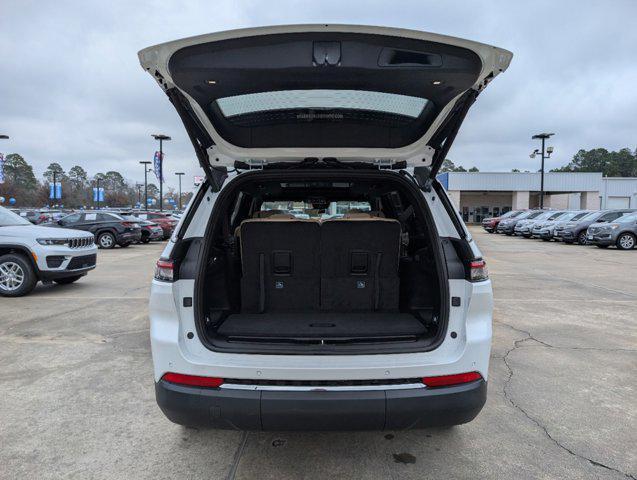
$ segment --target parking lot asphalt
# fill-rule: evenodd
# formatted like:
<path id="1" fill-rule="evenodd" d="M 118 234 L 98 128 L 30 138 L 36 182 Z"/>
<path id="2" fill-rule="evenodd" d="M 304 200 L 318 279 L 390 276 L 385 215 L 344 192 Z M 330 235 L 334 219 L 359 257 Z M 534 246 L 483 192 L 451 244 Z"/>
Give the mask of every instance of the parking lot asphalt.
<path id="1" fill-rule="evenodd" d="M 154 263 L 164 244 L 151 244 L 99 252 L 97 269 L 74 285 L 39 285 L 31 296 L 0 301 L 0 478 L 98 478 L 102 479 L 139 478 L 248 478 L 271 479 L 294 478 L 516 478 L 621 479 L 637 477 L 637 251 L 604 250 L 493 235 L 471 228 L 489 264 L 495 295 L 494 335 L 487 406 L 472 423 L 454 428 L 396 432 L 330 433 L 249 433 L 187 429 L 168 422 L 155 405 L 148 330 L 147 303 Z"/>

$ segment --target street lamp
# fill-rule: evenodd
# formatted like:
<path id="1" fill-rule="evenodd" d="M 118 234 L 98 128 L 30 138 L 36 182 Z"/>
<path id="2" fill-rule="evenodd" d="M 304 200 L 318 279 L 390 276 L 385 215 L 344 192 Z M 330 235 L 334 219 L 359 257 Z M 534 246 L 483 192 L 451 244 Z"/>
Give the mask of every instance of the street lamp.
<path id="1" fill-rule="evenodd" d="M 552 145 L 545 149 L 545 143 L 547 139 L 554 135 L 554 133 L 541 133 L 532 136 L 532 139 L 541 139 L 541 149 L 536 149 L 530 154 L 530 158 L 535 158 L 536 154 L 541 154 L 541 177 L 540 200 L 540 209 L 543 209 L 544 203 L 544 175 L 545 159 L 550 157 L 554 150 Z"/>
<path id="2" fill-rule="evenodd" d="M 140 161 L 139 163 L 143 165 L 144 167 L 144 180 L 145 202 L 145 209 L 147 212 L 148 208 L 148 189 L 147 176 L 147 172 L 151 170 L 147 169 L 147 165 L 153 163 L 149 161 Z"/>
<path id="3" fill-rule="evenodd" d="M 159 150 L 160 154 L 159 159 L 159 188 L 160 190 L 159 195 L 159 199 L 160 211 L 164 210 L 163 209 L 163 161 L 163 141 L 170 141 L 172 137 L 162 134 L 150 134 L 154 139 L 159 141 Z"/>
<path id="4" fill-rule="evenodd" d="M 181 184 L 182 176 L 186 173 L 182 172 L 176 172 L 175 175 L 177 175 L 179 180 L 179 199 L 178 201 L 179 207 L 180 212 L 182 208 L 182 188 Z"/>

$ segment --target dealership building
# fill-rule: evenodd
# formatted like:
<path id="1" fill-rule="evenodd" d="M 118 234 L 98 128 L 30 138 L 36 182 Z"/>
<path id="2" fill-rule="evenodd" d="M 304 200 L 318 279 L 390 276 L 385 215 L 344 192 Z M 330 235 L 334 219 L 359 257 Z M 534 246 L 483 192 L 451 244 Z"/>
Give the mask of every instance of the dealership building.
<path id="1" fill-rule="evenodd" d="M 447 172 L 438 175 L 438 179 L 448 192 L 452 201 L 466 222 L 479 222 L 485 217 L 498 215 L 513 209 L 539 208 L 541 173 L 495 172 Z M 561 209 L 590 209 L 637 208 L 637 178 L 605 177 L 600 173 L 549 172 L 544 175 L 544 208 Z"/>

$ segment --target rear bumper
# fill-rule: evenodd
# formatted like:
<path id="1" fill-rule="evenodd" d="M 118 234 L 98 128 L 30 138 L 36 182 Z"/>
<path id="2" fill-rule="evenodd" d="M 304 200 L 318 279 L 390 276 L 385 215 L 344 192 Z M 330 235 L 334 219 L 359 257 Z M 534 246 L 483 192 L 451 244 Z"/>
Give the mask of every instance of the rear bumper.
<path id="1" fill-rule="evenodd" d="M 455 425 L 469 422 L 478 415 L 486 400 L 487 383 L 483 380 L 456 386 L 431 389 L 421 388 L 365 391 L 361 390 L 339 391 L 294 391 L 248 390 L 224 388 L 202 388 L 178 385 L 161 380 L 155 384 L 157 403 L 168 419 L 182 425 L 223 429 L 280 431 L 285 430 L 315 431 L 322 430 L 393 430 Z"/>

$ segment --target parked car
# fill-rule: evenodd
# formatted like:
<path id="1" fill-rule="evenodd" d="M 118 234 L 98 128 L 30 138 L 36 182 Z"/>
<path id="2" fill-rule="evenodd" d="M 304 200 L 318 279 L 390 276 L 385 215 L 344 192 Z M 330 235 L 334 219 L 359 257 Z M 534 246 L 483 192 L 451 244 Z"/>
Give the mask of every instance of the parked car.
<path id="1" fill-rule="evenodd" d="M 39 211 L 34 209 L 14 209 L 13 212 L 17 214 L 21 217 L 27 220 L 33 224 L 37 224 L 39 219 L 40 215 Z"/>
<path id="2" fill-rule="evenodd" d="M 178 223 L 178 219 L 172 218 L 169 214 L 158 212 L 138 212 L 133 214 L 135 216 L 140 219 L 144 220 L 148 220 L 153 222 L 157 224 L 162 227 L 163 233 L 163 239 L 169 239 L 175 227 Z"/>
<path id="3" fill-rule="evenodd" d="M 553 240 L 558 241 L 562 241 L 562 233 L 567 224 L 573 224 L 582 219 L 593 212 L 589 210 L 581 210 L 579 211 L 571 212 L 571 214 L 565 216 L 556 221 L 553 227 L 552 236 Z M 546 237 L 540 237 L 544 239 Z"/>
<path id="4" fill-rule="evenodd" d="M 121 216 L 110 212 L 95 211 L 93 212 L 77 212 L 66 216 L 54 223 L 44 224 L 48 226 L 77 229 L 87 231 L 93 234 L 96 240 L 98 247 L 104 249 L 109 249 L 114 248 L 117 244 L 121 247 L 126 247 L 141 240 L 141 229 L 139 223 L 127 220 Z"/>
<path id="5" fill-rule="evenodd" d="M 13 297 L 25 295 L 31 292 L 39 281 L 66 284 L 75 282 L 96 266 L 96 249 L 93 236 L 83 231 L 36 226 L 8 209 L 0 207 L 0 296 Z"/>
<path id="6" fill-rule="evenodd" d="M 510 64 L 511 52 L 479 43 L 416 31 L 364 26 L 308 25 L 255 28 L 202 36 L 151 47 L 138 53 L 142 67 L 157 78 L 183 121 L 206 176 L 157 265 L 148 305 L 157 402 L 167 418 L 179 424 L 247 430 L 323 430 L 396 429 L 459 424 L 472 420 L 484 406 L 490 353 L 493 294 L 483 257 L 436 176 L 471 103 Z M 318 214 L 305 221 L 287 213 L 259 216 L 265 202 L 305 201 Z M 345 213 L 343 217 L 317 221 L 333 202 L 363 202 L 371 211 Z M 413 175 L 403 175 L 398 170 L 413 167 Z"/>
<path id="7" fill-rule="evenodd" d="M 482 226 L 484 230 L 490 233 L 496 233 L 497 227 L 500 221 L 511 218 L 515 218 L 522 214 L 526 210 L 513 210 L 505 213 L 499 216 L 493 217 L 488 217 L 482 220 Z"/>
<path id="8" fill-rule="evenodd" d="M 600 248 L 606 248 L 614 244 L 618 249 L 625 250 L 630 250 L 635 247 L 637 236 L 637 214 L 626 214 L 610 222 L 600 223 L 595 223 L 589 226 L 587 230 L 587 242 L 595 245 Z"/>
<path id="9" fill-rule="evenodd" d="M 547 218 L 542 220 L 540 219 L 537 220 L 530 225 L 530 238 L 543 238 L 542 235 L 544 235 L 544 239 L 548 241 L 552 238 L 552 231 L 555 223 L 560 220 L 571 214 L 577 213 L 576 212 L 564 211 L 559 211 L 555 212 Z"/>
<path id="10" fill-rule="evenodd" d="M 587 228 L 594 223 L 602 223 L 611 222 L 624 215 L 636 211 L 633 209 L 618 209 L 616 210 L 602 210 L 593 212 L 579 219 L 579 220 L 566 223 L 560 232 L 560 236 L 565 243 L 570 244 L 576 242 L 581 245 L 587 244 Z"/>
<path id="11" fill-rule="evenodd" d="M 526 236 L 530 237 L 530 229 L 534 222 L 539 220 L 543 220 L 547 218 L 553 213 L 553 211 L 545 210 L 538 210 L 539 213 L 536 215 L 531 215 L 526 218 L 523 218 L 515 224 L 514 230 L 514 234 L 518 236 Z"/>
<path id="12" fill-rule="evenodd" d="M 164 235 L 163 230 L 159 225 L 153 222 L 146 220 L 142 220 L 132 215 L 122 216 L 126 220 L 135 222 L 139 224 L 141 229 L 141 234 L 140 243 L 148 243 L 151 241 L 161 241 Z"/>
<path id="13" fill-rule="evenodd" d="M 518 222 L 528 219 L 533 219 L 545 212 L 542 210 L 527 210 L 522 213 L 514 218 L 510 218 L 506 219 L 500 221 L 496 229 L 497 233 L 503 233 L 509 236 L 513 235 L 515 232 L 515 228 Z"/>

